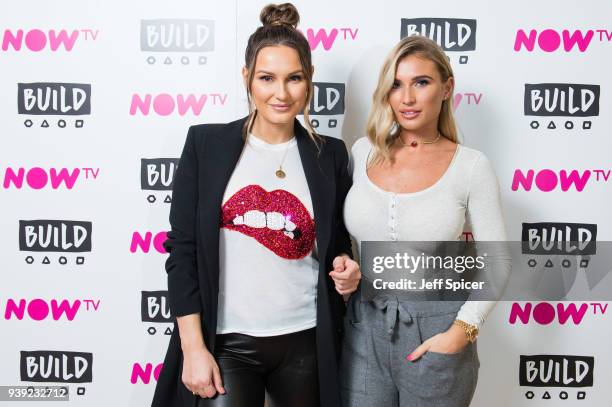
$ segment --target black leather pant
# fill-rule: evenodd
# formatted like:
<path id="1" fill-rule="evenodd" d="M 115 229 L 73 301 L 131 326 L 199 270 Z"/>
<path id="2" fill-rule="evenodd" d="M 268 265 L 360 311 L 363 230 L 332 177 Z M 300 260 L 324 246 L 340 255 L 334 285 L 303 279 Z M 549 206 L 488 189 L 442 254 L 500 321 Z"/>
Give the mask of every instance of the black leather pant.
<path id="1" fill-rule="evenodd" d="M 226 391 L 225 395 L 217 395 L 211 399 L 200 399 L 197 407 L 264 407 L 265 393 L 267 392 L 270 407 L 319 407 L 319 396 L 317 366 L 315 328 L 303 331 L 271 337 L 255 337 L 237 333 L 221 334 L 216 336 L 215 357 L 220 368 L 223 384 Z"/>

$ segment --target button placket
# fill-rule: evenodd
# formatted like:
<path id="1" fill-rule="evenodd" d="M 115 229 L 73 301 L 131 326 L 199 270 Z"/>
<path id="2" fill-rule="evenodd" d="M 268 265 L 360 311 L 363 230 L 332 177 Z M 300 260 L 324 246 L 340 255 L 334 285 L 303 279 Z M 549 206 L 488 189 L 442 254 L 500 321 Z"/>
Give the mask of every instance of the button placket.
<path id="1" fill-rule="evenodd" d="M 396 207 L 397 207 L 396 198 L 396 194 L 391 194 L 389 201 L 389 236 L 392 241 L 397 241 L 396 224 L 396 217 L 397 212 Z"/>

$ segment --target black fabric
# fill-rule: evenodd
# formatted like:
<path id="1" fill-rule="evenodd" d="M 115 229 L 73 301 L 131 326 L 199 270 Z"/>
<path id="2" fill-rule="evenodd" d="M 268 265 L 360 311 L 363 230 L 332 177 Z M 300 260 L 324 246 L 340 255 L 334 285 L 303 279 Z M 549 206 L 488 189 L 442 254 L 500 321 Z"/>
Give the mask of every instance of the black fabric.
<path id="1" fill-rule="evenodd" d="M 173 315 L 178 316 L 200 313 L 206 346 L 214 355 L 218 305 L 219 275 L 219 228 L 223 193 L 244 145 L 242 131 L 246 118 L 226 124 L 207 124 L 192 126 L 189 130 L 173 183 L 173 199 L 170 211 L 171 230 L 164 245 L 169 254 L 166 264 L 170 308 Z M 317 290 L 317 309 L 316 346 L 321 407 L 336 407 L 340 405 L 338 371 L 344 303 L 328 273 L 332 268 L 332 259 L 341 252 L 351 255 L 351 242 L 343 222 L 342 211 L 345 197 L 351 185 L 351 178 L 348 172 L 348 153 L 342 140 L 324 136 L 319 151 L 299 121 L 295 120 L 294 131 L 313 205 L 320 267 Z M 197 400 L 181 381 L 182 355 L 176 322 L 155 391 L 151 407 L 197 407 Z"/>
<path id="2" fill-rule="evenodd" d="M 200 399 L 197 407 L 263 407 L 266 391 L 268 394 L 270 407 L 319 407 L 319 399 L 315 334 L 315 328 L 304 331 L 271 337 L 256 337 L 235 333 L 217 335 L 215 357 L 218 362 L 226 394 L 216 396 L 210 399 Z"/>

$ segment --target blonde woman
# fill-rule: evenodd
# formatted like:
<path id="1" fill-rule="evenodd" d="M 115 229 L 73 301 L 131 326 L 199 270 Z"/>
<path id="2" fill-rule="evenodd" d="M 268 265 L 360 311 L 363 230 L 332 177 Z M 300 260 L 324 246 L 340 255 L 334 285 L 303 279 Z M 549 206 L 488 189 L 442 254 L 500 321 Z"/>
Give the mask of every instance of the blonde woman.
<path id="1" fill-rule="evenodd" d="M 481 152 L 459 145 L 452 110 L 454 75 L 447 57 L 436 43 L 422 36 L 407 37 L 394 47 L 382 67 L 367 125 L 367 137 L 358 140 L 352 148 L 353 170 L 353 185 L 345 201 L 344 216 L 347 229 L 360 246 L 361 241 L 452 241 L 460 239 L 468 216 L 475 241 L 504 241 L 506 236 L 501 207 L 498 181 L 488 160 Z M 340 371 L 343 405 L 352 407 L 381 406 L 468 406 L 476 386 L 479 366 L 475 338 L 494 302 L 402 301 L 392 297 L 381 301 L 363 302 L 358 294 L 349 299 Z"/>

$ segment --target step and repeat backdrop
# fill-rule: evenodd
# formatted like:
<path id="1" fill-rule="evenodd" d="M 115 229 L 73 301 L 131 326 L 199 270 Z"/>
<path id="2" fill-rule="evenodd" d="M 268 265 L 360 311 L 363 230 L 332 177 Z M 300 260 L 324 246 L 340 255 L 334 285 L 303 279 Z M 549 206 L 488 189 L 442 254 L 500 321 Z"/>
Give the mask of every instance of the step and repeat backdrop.
<path id="1" fill-rule="evenodd" d="M 168 308 L 164 250 L 173 177 L 189 124 L 233 121 L 246 113 L 246 96 L 240 75 L 247 38 L 259 24 L 259 12 L 266 1 L 19 1 L 4 7 L 0 16 L 0 182 L 0 239 L 2 282 L 0 286 L 0 386 L 61 385 L 70 388 L 70 406 L 147 406 L 150 402 L 172 328 L 172 317 Z M 510 241 L 554 235 L 559 239 L 612 240 L 611 105 L 612 6 L 604 1 L 433 2 L 296 0 L 301 16 L 300 28 L 310 43 L 315 65 L 315 92 L 311 107 L 313 121 L 319 132 L 343 139 L 349 147 L 364 134 L 366 117 L 380 67 L 387 52 L 403 36 L 419 34 L 434 38 L 446 51 L 457 75 L 454 105 L 463 144 L 483 151 L 491 160 L 499 178 Z M 473 406 L 608 406 L 612 397 L 612 353 L 607 339 L 612 332 L 609 304 L 601 301 L 557 302 L 500 302 L 488 319 L 479 338 L 481 371 Z M 556 261 L 552 255 L 534 254 L 532 262 Z M 0 405 L 41 405 L 37 402 L 7 401 Z M 562 267 L 579 267 L 573 259 Z"/>

